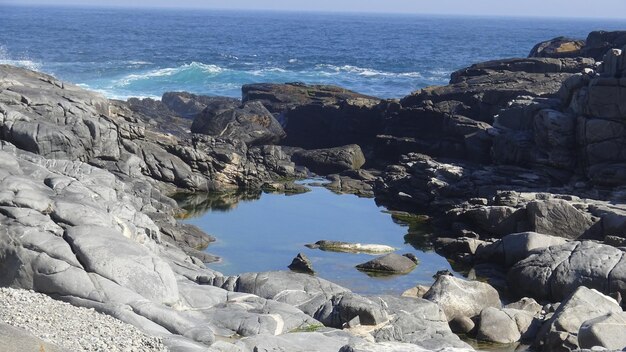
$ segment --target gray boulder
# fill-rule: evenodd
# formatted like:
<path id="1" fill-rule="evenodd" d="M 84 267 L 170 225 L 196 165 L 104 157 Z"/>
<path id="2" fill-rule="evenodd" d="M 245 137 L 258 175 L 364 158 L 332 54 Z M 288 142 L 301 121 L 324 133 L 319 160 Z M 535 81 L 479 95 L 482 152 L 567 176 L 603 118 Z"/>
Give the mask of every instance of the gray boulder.
<path id="1" fill-rule="evenodd" d="M 596 221 L 589 216 L 574 207 L 565 200 L 557 199 L 551 200 L 530 202 L 526 207 L 526 211 L 531 229 L 536 232 L 571 239 L 575 239 L 587 233 Z"/>
<path id="2" fill-rule="evenodd" d="M 501 308 L 501 302 L 498 292 L 488 284 L 477 281 L 468 281 L 445 275 L 441 275 L 437 279 L 428 292 L 422 297 L 425 299 L 440 305 L 445 313 L 448 321 L 458 317 L 473 317 L 479 315 L 484 308 L 490 307 Z"/>
<path id="3" fill-rule="evenodd" d="M 614 247 L 589 241 L 583 242 L 571 242 L 538 250 L 527 258 L 518 262 L 508 271 L 507 278 L 509 286 L 515 294 L 540 299 L 561 300 L 570 295 L 581 285 L 598 290 L 605 293 L 619 292 L 623 294 L 624 290 L 623 282 L 626 274 L 623 251 Z"/>
<path id="4" fill-rule="evenodd" d="M 395 253 L 390 253 L 371 260 L 365 263 L 356 266 L 359 270 L 368 272 L 386 274 L 405 274 L 413 270 L 417 266 L 418 262 L 417 258 L 411 254 L 400 255 Z"/>
<path id="5" fill-rule="evenodd" d="M 477 338 L 480 340 L 505 344 L 523 341 L 532 341 L 535 337 L 541 324 L 532 314 L 526 311 L 508 308 L 500 309 L 488 307 L 481 312 L 479 320 L 480 322 L 477 331 Z"/>
<path id="6" fill-rule="evenodd" d="M 622 314 L 622 310 L 618 304 L 612 299 L 603 295 L 597 291 L 581 286 L 559 306 L 550 320 L 544 324 L 536 339 L 535 346 L 544 351 L 570 351 L 575 350 L 581 347 L 578 343 L 578 334 L 580 329 L 584 322 L 610 313 L 617 314 Z"/>
<path id="7" fill-rule="evenodd" d="M 623 350 L 626 346 L 626 315 L 623 313 L 609 313 L 605 315 L 585 321 L 580 327 L 578 334 L 578 343 L 581 349 L 590 349 L 598 346 L 610 350 Z"/>
<path id="8" fill-rule="evenodd" d="M 191 127 L 191 132 L 209 135 L 215 137 L 231 138 L 240 139 L 248 145 L 275 144 L 285 137 L 285 133 L 280 125 L 269 111 L 260 102 L 248 102 L 241 106 L 233 107 L 231 102 L 222 102 L 221 101 L 210 105 L 197 115 Z"/>
<path id="9" fill-rule="evenodd" d="M 417 345 L 428 350 L 437 350 L 448 347 L 467 349 L 471 348 L 451 331 L 447 321 L 446 316 L 443 311 L 438 305 L 423 299 L 389 296 L 380 296 L 379 298 L 392 319 L 388 323 L 372 332 L 373 336 L 378 343 L 383 342 L 400 341 Z"/>

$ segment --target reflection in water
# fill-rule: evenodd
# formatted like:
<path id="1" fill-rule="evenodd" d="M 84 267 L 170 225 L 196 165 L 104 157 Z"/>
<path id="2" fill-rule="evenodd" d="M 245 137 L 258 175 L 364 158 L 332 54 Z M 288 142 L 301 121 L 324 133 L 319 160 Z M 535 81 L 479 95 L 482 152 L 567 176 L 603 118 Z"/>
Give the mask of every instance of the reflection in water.
<path id="1" fill-rule="evenodd" d="M 443 269 L 453 270 L 446 259 L 432 251 L 427 218 L 404 213 L 388 212 L 383 208 L 377 206 L 372 199 L 360 198 L 353 195 L 337 195 L 322 187 L 312 187 L 310 192 L 293 196 L 271 193 L 244 193 L 238 192 L 187 197 L 179 197 L 180 204 L 187 210 L 187 222 L 196 225 L 216 237 L 217 241 L 209 246 L 207 252 L 222 257 L 222 262 L 209 264 L 211 268 L 228 275 L 250 272 L 285 270 L 297 253 L 302 253 L 310 259 L 317 275 L 362 294 L 400 293 L 418 284 L 430 285 L 433 281 L 432 275 Z M 356 265 L 364 263 L 372 259 L 375 255 L 362 253 L 342 253 L 306 248 L 306 244 L 314 243 L 320 240 L 341 241 L 354 243 L 387 245 L 396 248 L 397 253 L 412 253 L 418 257 L 420 265 L 407 275 L 371 276 L 356 269 Z"/>
<path id="2" fill-rule="evenodd" d="M 409 227 L 407 233 L 404 237 L 405 243 L 409 244 L 416 249 L 423 251 L 434 251 L 433 245 L 431 240 L 432 236 L 432 232 L 429 223 L 429 218 L 424 215 L 419 215 L 403 212 L 389 211 L 392 219 L 395 223 Z"/>
<path id="3" fill-rule="evenodd" d="M 234 191 L 230 192 L 193 193 L 195 194 L 181 193 L 177 194 L 172 197 L 185 212 L 180 217 L 184 219 L 196 217 L 203 215 L 208 211 L 216 211 L 227 212 L 235 209 L 240 201 L 252 201 L 260 199 L 261 195 L 261 191 Z"/>

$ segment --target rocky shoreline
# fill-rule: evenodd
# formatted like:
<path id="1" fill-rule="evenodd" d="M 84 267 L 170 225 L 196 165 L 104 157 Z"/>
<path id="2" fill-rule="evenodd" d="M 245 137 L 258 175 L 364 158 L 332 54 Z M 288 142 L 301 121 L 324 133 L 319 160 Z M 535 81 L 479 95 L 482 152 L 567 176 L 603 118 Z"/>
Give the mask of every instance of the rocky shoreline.
<path id="1" fill-rule="evenodd" d="M 473 349 L 455 334 L 501 344 L 526 344 L 539 351 L 559 351 L 600 346 L 610 349 L 626 348 L 626 317 L 620 305 L 626 290 L 624 244 L 626 240 L 626 155 L 621 148 L 626 140 L 626 102 L 623 97 L 626 56 L 620 49 L 626 42 L 626 32 L 592 32 L 585 42 L 558 38 L 536 45 L 529 58 L 499 60 L 476 64 L 453 73 L 448 86 L 423 88 L 400 100 L 383 100 L 331 86 L 311 86 L 298 83 L 245 85 L 241 100 L 167 92 L 160 101 L 145 99 L 114 101 L 40 73 L 0 64 L 0 286 L 31 290 L 115 317 L 158 339 L 171 351 L 407 351 Z M 437 231 L 431 240 L 439 253 L 489 282 L 471 281 L 440 274 L 431 287 L 417 287 L 404 297 L 362 296 L 312 275 L 287 272 L 249 273 L 228 277 L 204 266 L 216 258 L 203 251 L 214 239 L 197 228 L 179 221 L 188 212 L 173 199 L 180 194 L 193 195 L 191 203 L 201 207 L 216 192 L 263 189 L 291 193 L 306 191 L 292 181 L 315 174 L 328 177 L 330 190 L 370 197 L 391 209 L 429 215 Z M 403 260 L 412 271 L 413 259 L 395 254 L 394 261 Z"/>

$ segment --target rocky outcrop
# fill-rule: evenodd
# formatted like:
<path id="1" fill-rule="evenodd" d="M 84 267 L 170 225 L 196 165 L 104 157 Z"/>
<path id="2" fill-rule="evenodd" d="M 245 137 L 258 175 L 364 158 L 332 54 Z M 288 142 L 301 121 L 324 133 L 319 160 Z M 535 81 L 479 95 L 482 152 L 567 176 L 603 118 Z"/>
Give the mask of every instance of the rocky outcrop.
<path id="1" fill-rule="evenodd" d="M 203 134 L 221 138 L 237 139 L 242 141 L 248 145 L 262 145 L 275 144 L 285 137 L 285 133 L 280 125 L 269 111 L 260 102 L 248 102 L 240 106 L 236 106 L 230 101 L 223 101 L 219 100 L 210 103 L 204 110 L 196 115 L 191 126 L 191 132 Z"/>
<path id="2" fill-rule="evenodd" d="M 286 138 L 283 144 L 310 149 L 331 148 L 350 144 L 371 145 L 375 137 L 379 133 L 382 121 L 382 110 L 384 110 L 380 99 L 363 95 L 341 88 L 333 86 L 321 86 L 292 83 L 290 84 L 259 84 L 243 85 L 243 102 L 254 101 L 259 101 L 271 112 L 276 115 L 278 120 L 285 126 Z"/>

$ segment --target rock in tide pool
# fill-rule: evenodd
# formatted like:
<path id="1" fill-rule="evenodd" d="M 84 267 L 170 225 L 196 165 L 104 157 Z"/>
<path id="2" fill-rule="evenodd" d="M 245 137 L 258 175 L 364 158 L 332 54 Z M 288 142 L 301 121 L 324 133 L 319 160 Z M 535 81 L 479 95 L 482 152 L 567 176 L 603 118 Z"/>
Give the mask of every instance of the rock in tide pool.
<path id="1" fill-rule="evenodd" d="M 401 255 L 394 253 L 390 253 L 356 266 L 359 270 L 368 272 L 384 274 L 406 274 L 413 270 L 418 265 L 418 260 L 412 253 Z"/>
<path id="2" fill-rule="evenodd" d="M 354 253 L 379 254 L 383 253 L 392 252 L 396 250 L 395 248 L 390 246 L 378 244 L 369 244 L 353 243 L 337 241 L 320 240 L 313 244 L 307 244 L 306 246 L 313 249 L 320 249 L 326 251 Z"/>
<path id="3" fill-rule="evenodd" d="M 298 255 L 294 258 L 292 262 L 288 267 L 289 269 L 293 271 L 302 273 L 313 274 L 315 273 L 313 269 L 312 264 L 308 257 L 302 253 L 298 253 Z"/>

